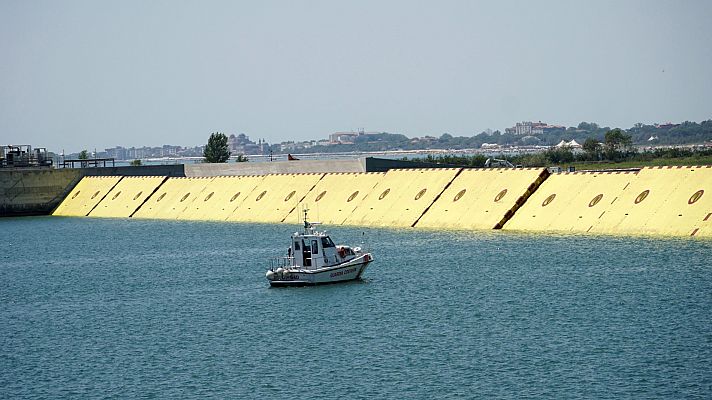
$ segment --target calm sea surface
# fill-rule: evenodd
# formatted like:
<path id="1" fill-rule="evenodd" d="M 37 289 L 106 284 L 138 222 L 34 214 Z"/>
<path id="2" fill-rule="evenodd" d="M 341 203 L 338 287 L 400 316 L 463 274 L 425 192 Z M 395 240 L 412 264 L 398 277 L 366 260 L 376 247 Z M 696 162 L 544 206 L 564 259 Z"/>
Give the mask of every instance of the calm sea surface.
<path id="1" fill-rule="evenodd" d="M 377 257 L 362 282 L 303 288 L 270 289 L 264 275 L 266 258 L 285 254 L 289 235 L 297 226 L 43 217 L 0 220 L 0 398 L 322 398 L 326 399 L 547 397 L 552 398 L 712 398 L 712 241 L 597 237 L 531 236 L 505 233 L 437 232 L 414 230 L 365 229 L 365 241 Z M 363 229 L 338 227 L 331 230 L 337 243 L 360 243 Z"/>

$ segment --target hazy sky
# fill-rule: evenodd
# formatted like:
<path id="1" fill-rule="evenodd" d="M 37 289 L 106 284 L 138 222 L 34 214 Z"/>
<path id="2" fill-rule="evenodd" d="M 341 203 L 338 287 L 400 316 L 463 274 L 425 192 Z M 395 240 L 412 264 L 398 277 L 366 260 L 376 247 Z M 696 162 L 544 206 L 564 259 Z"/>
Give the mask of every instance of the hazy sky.
<path id="1" fill-rule="evenodd" d="M 525 119 L 572 126 L 587 120 L 606 126 L 627 128 L 637 123 L 712 119 L 712 1 L 366 1 L 66 1 L 0 0 L 0 143 L 29 144 L 67 152 L 116 146 L 203 145 L 211 132 L 240 133 L 272 142 L 325 138 L 332 132 L 362 128 L 414 136 L 450 134 L 471 136 L 488 128 L 501 130 Z"/>

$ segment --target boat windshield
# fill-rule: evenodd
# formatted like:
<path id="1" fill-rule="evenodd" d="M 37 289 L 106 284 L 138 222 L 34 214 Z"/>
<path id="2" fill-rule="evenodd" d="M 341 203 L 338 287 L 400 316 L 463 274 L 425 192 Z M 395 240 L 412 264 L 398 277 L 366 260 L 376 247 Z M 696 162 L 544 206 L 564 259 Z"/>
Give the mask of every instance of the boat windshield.
<path id="1" fill-rule="evenodd" d="M 331 239 L 327 236 L 321 238 L 322 242 L 322 247 L 325 248 L 331 247 L 335 247 L 335 245 Z"/>

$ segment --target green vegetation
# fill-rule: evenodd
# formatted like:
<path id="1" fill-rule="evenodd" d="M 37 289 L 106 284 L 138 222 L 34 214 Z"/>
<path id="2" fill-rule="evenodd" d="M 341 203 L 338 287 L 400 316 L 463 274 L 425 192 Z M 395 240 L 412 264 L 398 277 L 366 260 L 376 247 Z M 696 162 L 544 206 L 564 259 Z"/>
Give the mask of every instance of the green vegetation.
<path id="1" fill-rule="evenodd" d="M 130 162 L 130 166 L 140 166 L 142 165 L 142 161 L 140 159 L 136 159 Z"/>
<path id="2" fill-rule="evenodd" d="M 247 162 L 249 161 L 248 157 L 243 154 L 240 154 L 236 157 L 235 162 Z"/>
<path id="3" fill-rule="evenodd" d="M 505 159 L 515 165 L 520 165 L 524 167 L 534 167 L 570 165 L 574 166 L 578 169 L 600 169 L 623 168 L 664 165 L 712 165 L 712 148 L 661 148 L 640 152 L 633 148 L 631 143 L 632 137 L 619 129 L 614 129 L 606 132 L 603 143 L 591 138 L 584 142 L 582 152 L 575 152 L 567 146 L 553 148 L 539 153 L 511 156 L 501 155 L 496 158 Z M 416 158 L 410 160 L 478 167 L 483 167 L 487 157 L 483 155 L 465 156 L 429 156 L 422 158 Z"/>
<path id="4" fill-rule="evenodd" d="M 680 124 L 646 125 L 639 123 L 626 130 L 600 126 L 593 122 L 581 122 L 575 127 L 549 129 L 545 132 L 528 135 L 516 135 L 512 133 L 490 132 L 482 132 L 469 137 L 465 136 L 454 136 L 448 133 L 443 133 L 438 136 L 427 136 L 416 138 L 409 138 L 401 134 L 384 133 L 362 135 L 355 138 L 352 144 L 333 144 L 299 148 L 297 151 L 307 153 L 361 152 L 400 150 L 445 149 L 457 150 L 462 149 L 479 149 L 484 144 L 504 146 L 553 146 L 564 140 L 568 141 L 575 140 L 583 145 L 587 141 L 599 161 L 618 153 L 625 153 L 626 149 L 634 145 L 642 146 L 647 145 L 651 146 L 697 144 L 712 141 L 712 119 L 699 123 L 687 121 Z M 596 142 L 602 146 L 599 150 L 594 147 Z M 279 148 L 273 148 L 274 153 L 280 153 Z"/>
<path id="5" fill-rule="evenodd" d="M 83 160 L 87 160 L 89 158 L 88 155 L 88 151 L 85 149 L 80 152 L 78 156 L 78 159 Z"/>
<path id="6" fill-rule="evenodd" d="M 208 163 L 223 163 L 227 161 L 231 154 L 228 147 L 228 138 L 224 133 L 216 132 L 212 133 L 204 150 L 203 157 L 204 155 L 204 161 Z"/>

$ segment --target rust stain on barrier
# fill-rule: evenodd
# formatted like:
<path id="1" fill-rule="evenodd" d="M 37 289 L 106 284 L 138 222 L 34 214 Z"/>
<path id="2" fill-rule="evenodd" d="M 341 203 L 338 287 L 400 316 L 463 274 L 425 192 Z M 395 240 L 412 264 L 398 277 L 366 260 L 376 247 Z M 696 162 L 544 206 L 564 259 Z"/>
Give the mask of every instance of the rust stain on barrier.
<path id="1" fill-rule="evenodd" d="M 650 191 L 651 190 L 646 189 L 637 196 L 634 202 L 636 204 L 638 204 L 645 200 L 648 195 Z"/>
<path id="2" fill-rule="evenodd" d="M 383 191 L 379 197 L 379 200 L 381 200 L 386 197 L 389 193 L 390 192 L 390 188 L 388 188 L 384 191 Z"/>
<path id="3" fill-rule="evenodd" d="M 700 189 L 692 195 L 688 201 L 688 204 L 693 204 L 699 200 L 702 196 L 704 194 L 704 190 L 702 189 Z"/>
<path id="4" fill-rule="evenodd" d="M 547 197 L 542 203 L 542 207 L 544 207 L 548 205 L 553 201 L 556 196 L 556 194 L 554 193 Z"/>
<path id="5" fill-rule="evenodd" d="M 418 192 L 414 198 L 414 200 L 419 200 L 427 191 L 427 189 L 425 188 Z"/>
<path id="6" fill-rule="evenodd" d="M 599 201 L 603 198 L 603 194 L 599 194 L 593 198 L 589 203 L 588 207 L 593 207 L 598 204 Z"/>

